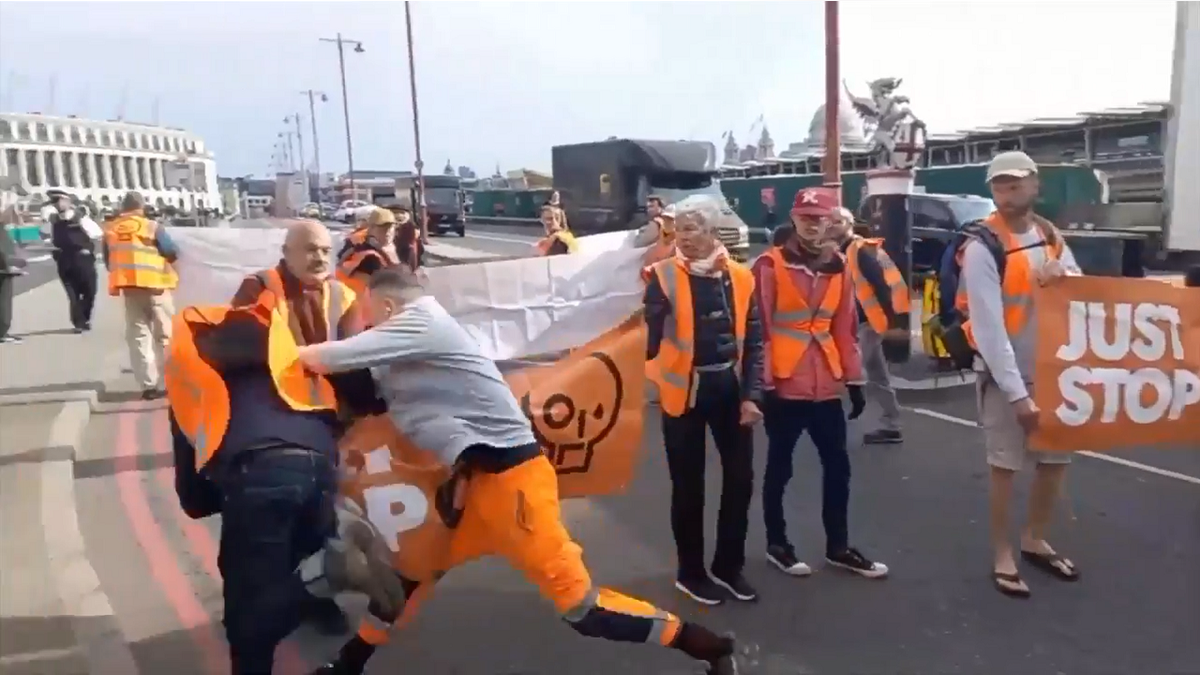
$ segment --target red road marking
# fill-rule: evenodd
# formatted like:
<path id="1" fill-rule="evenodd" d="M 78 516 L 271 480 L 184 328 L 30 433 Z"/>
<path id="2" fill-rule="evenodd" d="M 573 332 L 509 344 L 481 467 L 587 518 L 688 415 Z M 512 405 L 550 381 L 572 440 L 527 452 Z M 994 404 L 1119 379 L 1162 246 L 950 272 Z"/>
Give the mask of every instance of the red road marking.
<path id="1" fill-rule="evenodd" d="M 189 631 L 195 644 L 207 665 L 206 671 L 212 675 L 226 675 L 229 671 L 225 650 L 211 626 L 211 618 L 203 607 L 153 514 L 136 465 L 136 457 L 140 446 L 138 438 L 136 412 L 122 412 L 117 414 L 117 432 L 115 440 L 116 478 L 123 506 L 136 539 L 150 565 L 152 575 L 170 603 L 185 630 Z"/>
<path id="2" fill-rule="evenodd" d="M 210 531 L 199 521 L 191 519 L 180 508 L 172 509 L 180 527 L 185 535 L 193 555 L 199 558 L 207 574 L 216 581 L 221 582 L 222 578 L 217 562 L 218 546 Z M 284 672 L 293 673 L 309 672 L 314 668 L 303 659 L 297 646 L 290 641 L 284 641 L 277 650 L 278 668 Z M 152 451 L 157 452 L 172 452 L 169 418 L 166 413 L 156 414 L 152 428 Z M 160 471 L 157 475 L 164 486 L 171 494 L 175 489 L 172 472 Z"/>

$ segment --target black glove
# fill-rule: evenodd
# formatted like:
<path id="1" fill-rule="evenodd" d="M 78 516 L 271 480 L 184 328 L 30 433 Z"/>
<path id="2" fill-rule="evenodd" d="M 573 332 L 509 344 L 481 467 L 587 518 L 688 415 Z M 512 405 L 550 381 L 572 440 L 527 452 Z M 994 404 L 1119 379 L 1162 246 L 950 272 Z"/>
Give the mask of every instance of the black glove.
<path id="1" fill-rule="evenodd" d="M 861 416 L 865 409 L 866 403 L 862 385 L 848 385 L 848 389 L 851 407 L 848 417 L 849 420 L 854 420 Z"/>

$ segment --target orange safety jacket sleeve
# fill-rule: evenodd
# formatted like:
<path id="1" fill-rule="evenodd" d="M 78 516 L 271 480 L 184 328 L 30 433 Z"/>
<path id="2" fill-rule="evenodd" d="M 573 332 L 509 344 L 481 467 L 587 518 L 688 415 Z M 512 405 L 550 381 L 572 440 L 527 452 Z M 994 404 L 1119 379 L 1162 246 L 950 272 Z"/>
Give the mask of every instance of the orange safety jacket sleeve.
<path id="1" fill-rule="evenodd" d="M 899 324 L 891 299 L 892 292 L 877 257 L 868 251 L 866 246 L 861 246 L 857 252 L 859 269 L 863 278 L 871 287 L 880 306 L 886 317 L 889 329 L 905 328 Z M 859 307 L 858 312 L 860 323 L 867 323 L 866 314 Z"/>

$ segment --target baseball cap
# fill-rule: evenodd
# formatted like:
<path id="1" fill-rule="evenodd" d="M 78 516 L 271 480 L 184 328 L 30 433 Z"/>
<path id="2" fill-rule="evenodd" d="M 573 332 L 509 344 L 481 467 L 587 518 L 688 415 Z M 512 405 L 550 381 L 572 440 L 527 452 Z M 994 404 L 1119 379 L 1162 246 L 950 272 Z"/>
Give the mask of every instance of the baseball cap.
<path id="1" fill-rule="evenodd" d="M 838 206 L 836 195 L 833 188 L 822 188 L 809 188 L 799 191 L 795 196 L 791 212 L 798 215 L 807 216 L 825 217 L 831 215 Z"/>
<path id="2" fill-rule="evenodd" d="M 1007 151 L 996 155 L 988 165 L 986 176 L 988 182 L 999 176 L 1009 176 L 1021 178 L 1038 173 L 1037 164 L 1025 153 L 1021 151 Z"/>
<path id="3" fill-rule="evenodd" d="M 396 223 L 395 215 L 389 210 L 377 207 L 372 209 L 366 220 L 367 227 L 375 227 L 392 224 Z"/>

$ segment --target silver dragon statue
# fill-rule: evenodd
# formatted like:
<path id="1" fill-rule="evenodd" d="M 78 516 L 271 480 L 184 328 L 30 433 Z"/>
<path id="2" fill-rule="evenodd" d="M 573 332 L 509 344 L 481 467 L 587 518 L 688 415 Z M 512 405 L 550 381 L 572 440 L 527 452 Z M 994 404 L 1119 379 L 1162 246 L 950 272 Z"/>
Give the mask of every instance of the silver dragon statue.
<path id="1" fill-rule="evenodd" d="M 871 94 L 869 98 L 855 96 L 844 81 L 844 87 L 854 109 L 864 121 L 864 135 L 874 143 L 875 151 L 879 153 L 879 166 L 903 169 L 913 168 L 919 163 L 926 140 L 925 125 L 910 110 L 908 97 L 895 94 L 903 79 L 888 77 L 874 80 L 868 83 Z"/>

